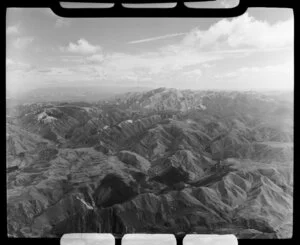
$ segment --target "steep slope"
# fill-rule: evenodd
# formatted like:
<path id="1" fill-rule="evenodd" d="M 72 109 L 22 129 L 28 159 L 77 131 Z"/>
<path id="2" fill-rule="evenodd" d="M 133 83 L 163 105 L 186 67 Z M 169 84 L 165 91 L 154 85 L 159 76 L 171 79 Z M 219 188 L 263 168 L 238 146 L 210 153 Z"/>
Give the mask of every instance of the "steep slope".
<path id="1" fill-rule="evenodd" d="M 114 213 L 128 232 L 141 232 L 145 230 L 150 230 L 156 232 L 178 232 L 183 231 L 188 233 L 195 232 L 207 233 L 214 232 L 226 232 L 238 234 L 241 229 L 246 230 L 251 230 L 256 234 L 260 234 L 264 233 L 266 237 L 291 237 L 291 232 L 290 228 L 287 224 L 291 225 L 292 215 L 292 192 L 285 190 L 287 186 L 291 187 L 292 183 L 281 175 L 275 168 L 279 166 L 245 170 L 246 165 L 238 167 L 222 178 L 206 185 L 202 186 L 173 191 L 160 195 L 151 193 L 139 195 L 134 199 L 123 204 L 114 205 Z M 289 173 L 289 177 L 293 176 L 290 168 L 282 172 Z"/>
<path id="2" fill-rule="evenodd" d="M 46 147 L 54 146 L 52 145 L 54 144 L 36 134 L 31 133 L 21 128 L 17 125 L 10 123 L 6 123 L 6 147 L 7 171 L 13 171 L 17 169 L 25 166 L 31 161 L 33 156 Z"/>
<path id="3" fill-rule="evenodd" d="M 8 187 L 8 233 L 22 236 L 41 235 L 46 235 L 62 223 L 65 222 L 77 222 L 72 218 L 76 213 L 84 219 L 96 205 L 105 206 L 124 201 L 129 198 L 128 192 L 137 195 L 137 192 L 132 190 L 137 188 L 136 181 L 131 173 L 132 169 L 127 167 L 115 157 L 108 157 L 96 151 L 89 148 L 84 148 L 73 150 L 59 150 L 52 159 L 48 159 L 48 163 L 41 163 L 41 157 L 37 158 L 32 164 L 19 171 L 7 175 L 10 183 Z M 136 172 L 140 171 L 137 167 Z M 122 190 L 119 188 L 123 186 Z"/>
<path id="4" fill-rule="evenodd" d="M 11 108 L 7 117 L 7 178 L 8 232 L 10 236 L 23 237 L 56 237 L 68 232 L 110 232 L 117 233 L 140 232 L 166 232 L 233 233 L 242 238 L 290 238 L 292 233 L 293 193 L 293 103 L 286 95 L 251 92 L 197 91 L 160 88 L 151 91 L 125 94 L 106 101 L 95 103 L 76 102 L 68 103 L 55 102 L 26 104 Z"/>

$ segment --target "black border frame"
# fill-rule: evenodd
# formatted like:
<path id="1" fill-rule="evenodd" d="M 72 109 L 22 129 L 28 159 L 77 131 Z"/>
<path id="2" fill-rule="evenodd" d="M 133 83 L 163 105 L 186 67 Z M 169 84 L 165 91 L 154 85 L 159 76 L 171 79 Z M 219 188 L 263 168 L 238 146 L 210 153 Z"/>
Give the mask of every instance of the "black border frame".
<path id="1" fill-rule="evenodd" d="M 66 0 L 63 2 L 84 2 L 115 3 L 114 7 L 105 9 L 63 9 L 59 4 L 59 0 L 6 0 L 2 9 L 3 16 L 1 29 L 4 36 L 4 47 L 1 48 L 2 52 L 4 64 L 4 80 L 0 85 L 5 87 L 1 91 L 4 93 L 2 98 L 6 98 L 6 91 L 5 86 L 6 76 L 5 72 L 6 66 L 6 9 L 10 7 L 22 7 L 26 8 L 43 7 L 45 8 L 50 7 L 54 13 L 62 17 L 78 18 L 83 17 L 99 18 L 104 17 L 164 17 L 168 18 L 173 17 L 183 18 L 220 17 L 234 17 L 243 14 L 249 7 L 292 8 L 294 15 L 294 62 L 295 66 L 294 71 L 294 125 L 296 125 L 297 117 L 297 109 L 296 111 L 297 98 L 295 92 L 297 90 L 296 75 L 296 55 L 297 47 L 296 43 L 297 37 L 296 27 L 297 27 L 296 1 L 290 0 L 240 0 L 239 5 L 231 9 L 194 9 L 186 7 L 183 2 L 196 2 L 201 0 L 149 0 L 87 0 Z M 242 245 L 246 245 L 254 242 L 258 245 L 268 242 L 275 245 L 280 244 L 300 244 L 299 234 L 297 232 L 297 226 L 300 222 L 300 216 L 296 204 L 299 203 L 299 197 L 297 196 L 299 188 L 299 180 L 296 179 L 297 171 L 300 167 L 297 164 L 297 158 L 294 150 L 294 186 L 293 209 L 293 234 L 291 239 L 239 239 L 238 243 Z M 19 244 L 30 243 L 33 245 L 41 243 L 45 245 L 51 244 L 60 244 L 60 238 L 8 238 L 7 233 L 7 212 L 6 208 L 7 196 L 7 191 L 5 187 L 5 193 L 3 202 L 5 206 L 5 212 L 1 220 L 4 222 L 3 237 L 0 241 L 5 241 L 9 244 Z M 177 2 L 176 7 L 168 9 L 149 9 L 132 9 L 122 7 L 121 3 L 155 3 Z M 185 234 L 176 234 L 177 245 L 181 245 Z M 4 163 L 2 163 L 4 176 L 2 187 L 6 186 L 6 168 Z M 122 236 L 114 233 L 116 245 L 120 245 Z M 6 108 L 6 100 L 0 105 L 3 105 L 3 120 Z M 3 147 L 4 151 L 2 156 L 6 156 L 6 147 Z M 6 142 L 6 135 L 3 134 L 3 142 Z M 294 135 L 297 136 L 297 130 L 294 129 Z M 296 141 L 297 137 L 294 137 L 294 148 Z M 203 1 L 215 1 L 213 0 L 202 0 Z M 6 128 L 6 117 L 4 122 Z"/>

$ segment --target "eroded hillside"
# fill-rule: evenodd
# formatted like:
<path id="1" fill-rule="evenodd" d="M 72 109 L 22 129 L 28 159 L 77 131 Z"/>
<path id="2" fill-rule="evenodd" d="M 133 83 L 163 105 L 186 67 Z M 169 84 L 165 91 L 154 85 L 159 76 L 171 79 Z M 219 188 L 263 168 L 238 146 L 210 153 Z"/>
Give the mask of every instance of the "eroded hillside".
<path id="1" fill-rule="evenodd" d="M 242 238 L 287 238 L 292 236 L 293 186 L 293 103 L 286 95 L 248 92 L 182 91 L 173 89 L 159 88 L 148 92 L 130 93 L 97 103 L 44 103 L 24 104 L 7 111 L 7 178 L 8 232 L 11 237 L 55 237 L 67 232 L 104 232 L 119 233 L 140 232 L 233 233 Z"/>

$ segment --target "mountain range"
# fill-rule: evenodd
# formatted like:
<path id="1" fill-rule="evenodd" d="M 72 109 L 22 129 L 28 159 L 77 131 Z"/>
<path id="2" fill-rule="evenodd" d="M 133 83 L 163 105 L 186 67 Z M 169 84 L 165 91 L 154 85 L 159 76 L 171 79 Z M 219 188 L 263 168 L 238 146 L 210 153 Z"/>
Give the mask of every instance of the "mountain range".
<path id="1" fill-rule="evenodd" d="M 116 94 L 96 102 L 60 101 L 56 98 L 52 101 L 25 103 L 10 106 L 6 114 L 7 165 L 7 209 L 8 235 L 14 237 L 57 237 L 70 232 L 101 232 L 118 234 L 131 233 L 234 233 L 239 238 L 288 238 L 292 237 L 293 213 L 293 93 L 280 92 L 200 91 L 160 88 L 151 90 Z"/>

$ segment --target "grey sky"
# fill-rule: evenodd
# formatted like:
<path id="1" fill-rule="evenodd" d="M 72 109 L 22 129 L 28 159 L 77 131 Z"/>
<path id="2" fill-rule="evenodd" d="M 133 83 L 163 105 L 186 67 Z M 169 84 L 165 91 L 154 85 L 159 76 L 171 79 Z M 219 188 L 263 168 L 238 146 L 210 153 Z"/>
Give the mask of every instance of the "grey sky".
<path id="1" fill-rule="evenodd" d="M 169 87 L 195 89 L 293 89 L 293 12 L 289 9 L 249 9 L 243 16 L 228 19 L 212 18 L 199 19 L 195 18 L 163 18 L 159 19 L 149 18 L 90 18 L 78 19 L 57 17 L 50 9 L 10 9 L 7 13 L 7 90 L 17 92 L 58 84 L 68 86 L 83 84 L 110 86 L 121 86 Z"/>

